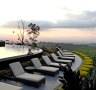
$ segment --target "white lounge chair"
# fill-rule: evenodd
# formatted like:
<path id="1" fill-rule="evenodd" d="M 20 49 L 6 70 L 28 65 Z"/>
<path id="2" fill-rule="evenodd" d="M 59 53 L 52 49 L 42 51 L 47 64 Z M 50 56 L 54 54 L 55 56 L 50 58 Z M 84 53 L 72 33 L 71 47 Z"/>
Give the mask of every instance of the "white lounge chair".
<path id="1" fill-rule="evenodd" d="M 42 66 L 42 65 L 39 60 L 38 58 L 35 58 L 31 59 L 31 60 L 37 71 L 39 71 L 39 72 L 47 75 L 54 76 L 58 74 L 59 72 L 59 68 L 52 67 L 48 66 Z"/>
<path id="2" fill-rule="evenodd" d="M 60 70 L 62 65 L 62 67 L 66 67 L 66 64 L 61 64 L 54 62 L 52 62 L 46 54 L 45 56 L 43 55 L 42 57 L 45 63 L 49 66 L 58 67 Z"/>
<path id="3" fill-rule="evenodd" d="M 40 75 L 32 74 L 25 72 L 23 68 L 20 63 L 21 62 L 16 62 L 9 64 L 9 65 L 14 75 L 18 82 L 19 81 L 20 81 L 24 83 L 32 85 L 36 87 L 38 87 L 43 83 L 45 83 L 45 76 Z"/>
<path id="4" fill-rule="evenodd" d="M 72 60 L 74 63 L 75 57 L 66 56 L 62 56 L 62 55 L 58 50 L 57 53 L 59 56 L 57 56 L 58 58 L 68 60 Z"/>
<path id="5" fill-rule="evenodd" d="M 68 54 L 63 54 L 62 50 L 61 52 L 59 51 L 57 51 L 57 54 L 62 57 L 62 56 L 67 57 L 75 57 L 75 55 L 73 53 L 72 55 Z"/>
<path id="6" fill-rule="evenodd" d="M 22 90 L 22 87 L 16 86 L 9 84 L 1 82 L 0 83 L 0 90 Z"/>
<path id="7" fill-rule="evenodd" d="M 71 52 L 64 52 L 60 49 L 59 48 L 59 52 L 63 54 L 61 55 L 75 55 Z"/>
<path id="8" fill-rule="evenodd" d="M 56 58 L 58 57 L 53 53 L 51 53 L 51 56 L 55 62 L 67 64 L 72 65 L 72 61 L 70 60 L 65 60 Z"/>

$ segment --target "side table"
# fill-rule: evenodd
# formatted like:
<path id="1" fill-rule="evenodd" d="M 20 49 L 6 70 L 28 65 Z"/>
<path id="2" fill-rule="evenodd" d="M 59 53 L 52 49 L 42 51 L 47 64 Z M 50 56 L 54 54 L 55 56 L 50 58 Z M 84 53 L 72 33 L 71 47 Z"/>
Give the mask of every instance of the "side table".
<path id="1" fill-rule="evenodd" d="M 25 66 L 25 71 L 30 72 L 28 73 L 32 73 L 37 69 L 33 66 L 27 66 L 26 68 Z"/>

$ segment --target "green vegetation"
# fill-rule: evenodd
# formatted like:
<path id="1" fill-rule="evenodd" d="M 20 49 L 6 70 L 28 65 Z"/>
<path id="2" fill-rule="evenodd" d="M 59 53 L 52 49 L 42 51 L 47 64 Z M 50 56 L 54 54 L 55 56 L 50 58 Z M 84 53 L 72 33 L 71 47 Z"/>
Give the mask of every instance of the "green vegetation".
<path id="1" fill-rule="evenodd" d="M 86 45 L 88 44 L 84 45 L 78 44 L 79 45 L 75 44 L 68 43 L 70 44 L 60 43 L 46 42 L 40 42 L 39 41 L 38 46 L 42 48 L 43 47 L 50 48 L 54 48 L 58 46 L 59 46 L 66 50 L 72 51 L 76 51 L 84 53 L 91 57 L 94 57 L 96 54 L 96 45 L 94 44 L 90 44 Z"/>
<path id="2" fill-rule="evenodd" d="M 28 31 L 27 29 L 27 33 L 29 37 L 30 42 L 31 40 L 32 48 L 38 47 L 37 46 L 36 41 L 37 43 L 37 37 L 38 37 L 40 33 L 39 34 L 40 27 L 35 24 L 31 23 L 28 25 L 29 29 Z"/>
<path id="3" fill-rule="evenodd" d="M 63 88 L 59 88 L 58 90 L 65 90 Z"/>
<path id="4" fill-rule="evenodd" d="M 81 57 L 82 57 L 83 62 L 81 67 L 80 68 L 80 74 L 83 78 L 84 79 L 91 74 L 92 74 L 93 68 L 93 62 L 92 58 L 85 54 L 80 52 L 76 52 L 76 51 L 73 53 L 77 54 Z"/>
<path id="5" fill-rule="evenodd" d="M 55 52 L 55 48 L 50 48 L 42 47 L 43 51 L 50 54 L 51 53 Z"/>
<path id="6" fill-rule="evenodd" d="M 80 55 L 80 57 L 82 57 L 82 58 L 84 60 L 81 68 L 80 68 L 80 74 L 83 78 L 85 78 L 90 75 L 89 75 L 92 71 L 93 70 L 93 66 L 94 66 L 93 56 L 94 56 L 94 54 L 91 56 L 91 54 L 89 53 L 90 51 L 89 50 L 86 51 L 86 50 L 83 52 L 84 49 L 79 48 L 78 51 L 72 51 L 77 54 Z M 55 47 L 51 47 L 51 48 L 47 47 L 46 48 L 43 46 L 43 48 L 42 48 L 45 52 L 49 53 L 49 54 L 53 52 L 55 52 Z M 89 47 L 93 47 L 93 46 L 89 46 Z M 81 53 L 80 51 L 82 51 Z M 86 53 L 88 53 L 87 55 Z M 95 52 L 95 50 L 94 51 Z M 85 53 L 85 52 L 87 52 Z M 84 46 L 84 45 L 83 45 Z M 70 46 L 71 47 L 71 46 Z M 82 46 L 81 46 L 82 47 Z M 75 47 L 76 48 L 76 47 Z M 95 48 L 95 47 L 94 47 Z M 79 50 L 80 49 L 80 50 Z M 90 55 L 90 56 L 89 56 Z"/>

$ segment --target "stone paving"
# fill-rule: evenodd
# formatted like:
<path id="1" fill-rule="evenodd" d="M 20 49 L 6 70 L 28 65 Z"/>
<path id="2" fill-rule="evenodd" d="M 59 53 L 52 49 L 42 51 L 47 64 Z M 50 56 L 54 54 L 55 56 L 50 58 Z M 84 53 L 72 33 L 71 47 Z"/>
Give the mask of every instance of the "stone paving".
<path id="1" fill-rule="evenodd" d="M 71 69 L 74 71 L 78 70 L 82 64 L 82 58 L 77 55 L 75 55 L 75 61 L 72 66 Z"/>

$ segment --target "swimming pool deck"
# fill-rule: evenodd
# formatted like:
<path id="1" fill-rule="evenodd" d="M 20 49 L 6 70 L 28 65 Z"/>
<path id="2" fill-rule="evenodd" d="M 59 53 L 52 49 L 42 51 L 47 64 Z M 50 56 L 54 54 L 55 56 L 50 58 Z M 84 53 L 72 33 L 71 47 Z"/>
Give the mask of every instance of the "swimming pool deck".
<path id="1" fill-rule="evenodd" d="M 58 85 L 59 87 L 62 86 L 62 83 L 59 81 L 58 76 L 53 77 L 51 76 L 43 75 L 46 77 L 46 81 L 44 85 L 43 83 L 39 88 L 36 88 L 32 86 L 26 85 L 22 83 L 9 80 L 3 81 L 2 82 L 6 83 L 17 86 L 22 87 L 22 90 L 57 90 Z M 77 55 L 75 55 L 75 61 L 72 65 L 72 67 L 71 67 L 73 71 L 75 71 L 79 69 L 82 63 L 82 58 L 81 58 Z M 62 76 L 63 74 L 63 72 L 61 71 L 59 71 L 59 76 Z"/>

